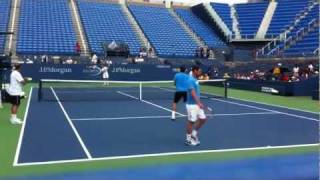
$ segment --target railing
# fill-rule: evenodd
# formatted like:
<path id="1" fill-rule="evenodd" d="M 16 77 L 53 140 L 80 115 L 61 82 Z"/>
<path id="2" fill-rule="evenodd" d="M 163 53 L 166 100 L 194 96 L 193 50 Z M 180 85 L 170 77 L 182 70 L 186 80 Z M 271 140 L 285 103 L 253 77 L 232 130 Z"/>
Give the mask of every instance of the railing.
<path id="1" fill-rule="evenodd" d="M 275 54 L 278 54 L 280 52 L 280 48 L 279 45 L 277 46 L 267 53 L 267 57 L 268 56 Z"/>
<path id="2" fill-rule="evenodd" d="M 285 31 L 276 37 L 278 38 L 273 38 L 274 40 L 266 45 L 256 52 L 256 57 L 265 55 L 265 53 L 266 53 L 273 50 L 273 49 L 278 48 L 277 46 L 279 42 L 288 42 L 287 39 L 288 34 L 289 34 L 294 27 L 295 26 L 300 22 L 300 20 L 304 18 L 311 10 L 317 3 L 318 2 L 313 2 L 315 3 L 310 4 L 307 8 L 299 12 L 296 17 L 294 21 L 290 23 L 289 24 L 284 30 Z M 309 22 L 307 31 L 308 31 L 316 25 L 318 20 L 317 19 L 313 19 L 313 20 Z M 306 28 L 302 28 L 296 33 L 302 33 L 303 36 L 305 32 L 306 31 L 302 30 Z M 290 41 L 292 42 L 291 38 Z M 298 35 L 297 37 L 299 37 Z"/>

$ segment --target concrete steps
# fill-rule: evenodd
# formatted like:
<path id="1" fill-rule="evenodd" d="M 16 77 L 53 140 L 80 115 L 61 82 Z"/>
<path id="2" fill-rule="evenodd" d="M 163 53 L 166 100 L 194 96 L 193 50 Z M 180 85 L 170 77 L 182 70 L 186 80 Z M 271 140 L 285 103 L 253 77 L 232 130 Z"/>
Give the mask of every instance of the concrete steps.
<path id="1" fill-rule="evenodd" d="M 267 9 L 264 15 L 263 19 L 257 32 L 256 37 L 258 39 L 264 39 L 269 27 L 275 11 L 278 3 L 273 1 L 272 0 L 269 4 Z"/>
<path id="2" fill-rule="evenodd" d="M 81 21 L 77 5 L 76 4 L 75 0 L 69 0 L 69 6 L 71 13 L 73 26 L 76 33 L 77 42 L 80 44 L 81 51 L 80 56 L 82 56 L 86 57 L 90 56 L 90 52 L 87 39 L 86 40 L 86 35 L 83 27 Z"/>
<path id="3" fill-rule="evenodd" d="M 180 25 L 189 35 L 197 44 L 200 48 L 200 46 L 203 46 L 201 47 L 206 46 L 205 42 L 201 40 L 202 39 L 198 36 L 197 35 L 187 24 L 184 20 L 182 20 L 172 8 L 169 8 L 168 10 L 170 14 L 171 14 Z"/>
<path id="4" fill-rule="evenodd" d="M 8 35 L 6 39 L 5 52 L 6 54 L 10 54 L 12 55 L 11 58 L 13 62 L 18 61 L 18 58 L 16 53 L 16 49 L 18 32 L 19 25 L 20 9 L 21 0 L 13 0 L 11 6 L 10 19 L 8 25 L 8 32 L 12 32 L 15 34 Z"/>

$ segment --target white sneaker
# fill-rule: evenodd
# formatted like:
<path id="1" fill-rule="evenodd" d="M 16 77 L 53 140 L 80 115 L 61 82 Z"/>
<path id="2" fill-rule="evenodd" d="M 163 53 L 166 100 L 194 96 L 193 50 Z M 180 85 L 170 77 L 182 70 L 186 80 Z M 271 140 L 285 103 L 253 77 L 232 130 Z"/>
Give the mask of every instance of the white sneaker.
<path id="1" fill-rule="evenodd" d="M 22 119 L 15 118 L 17 119 L 10 119 L 11 124 L 19 124 L 17 125 L 24 123 L 20 120 Z"/>
<path id="2" fill-rule="evenodd" d="M 185 142 L 185 144 L 189 146 L 195 146 L 199 145 L 195 140 L 191 138 L 191 139 L 188 140 L 188 138 Z"/>
<path id="3" fill-rule="evenodd" d="M 193 136 L 191 137 L 198 146 L 200 144 L 200 140 L 199 140 L 198 136 L 191 135 Z"/>

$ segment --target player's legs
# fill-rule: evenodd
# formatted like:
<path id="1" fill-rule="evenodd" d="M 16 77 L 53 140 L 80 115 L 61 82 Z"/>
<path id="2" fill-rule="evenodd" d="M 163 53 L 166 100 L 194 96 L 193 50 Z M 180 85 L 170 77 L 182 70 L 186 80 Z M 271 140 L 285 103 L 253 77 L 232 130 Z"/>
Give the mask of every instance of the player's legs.
<path id="1" fill-rule="evenodd" d="M 180 100 L 181 97 L 179 92 L 175 92 L 174 97 L 173 103 L 172 106 L 172 113 L 171 120 L 175 120 L 176 106 L 176 105 Z"/>
<path id="2" fill-rule="evenodd" d="M 174 99 L 172 106 L 172 114 L 171 119 L 174 120 L 175 120 L 175 114 L 177 110 L 177 104 L 182 98 L 184 103 L 186 102 L 187 94 L 187 92 L 181 91 L 179 92 L 175 92 Z"/>
<path id="3" fill-rule="evenodd" d="M 197 115 L 198 108 L 197 105 L 187 105 L 188 119 L 188 120 L 186 128 L 186 144 L 192 146 L 198 145 L 198 143 L 192 138 L 192 134 L 195 122 L 196 122 L 198 118 Z"/>
<path id="4" fill-rule="evenodd" d="M 10 100 L 11 99 L 12 108 L 11 106 L 11 117 L 10 122 L 13 124 L 22 124 L 22 121 L 21 120 L 17 118 L 17 114 L 20 103 L 20 97 L 16 96 L 11 96 Z"/>
<path id="5" fill-rule="evenodd" d="M 176 104 L 177 103 L 173 102 L 172 107 L 172 113 L 171 120 L 175 120 Z"/>

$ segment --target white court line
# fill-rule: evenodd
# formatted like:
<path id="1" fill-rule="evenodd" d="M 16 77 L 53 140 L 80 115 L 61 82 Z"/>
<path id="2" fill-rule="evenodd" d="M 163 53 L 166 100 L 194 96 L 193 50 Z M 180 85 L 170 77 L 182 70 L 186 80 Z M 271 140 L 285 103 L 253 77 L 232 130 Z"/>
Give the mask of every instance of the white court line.
<path id="1" fill-rule="evenodd" d="M 210 98 L 210 100 L 214 100 L 227 103 L 237 105 L 251 108 L 256 109 L 272 112 L 286 115 L 299 118 L 315 121 L 319 122 L 319 120 L 317 119 L 307 117 L 293 114 L 283 112 L 269 109 L 253 106 L 241 103 L 239 103 L 223 100 L 215 98 Z"/>
<path id="2" fill-rule="evenodd" d="M 169 109 L 159 105 L 152 103 L 148 101 L 143 100 L 139 100 L 141 101 L 151 105 L 167 111 L 172 112 L 173 112 L 173 111 Z M 134 99 L 138 100 L 140 99 L 136 97 L 120 91 L 117 91 L 118 93 L 123 95 Z M 183 113 L 176 112 L 176 114 L 182 116 L 187 116 L 183 114 L 181 114 Z"/>
<path id="3" fill-rule="evenodd" d="M 158 119 L 167 118 L 171 118 L 171 116 L 139 116 L 137 117 L 123 117 L 105 118 L 75 118 L 70 120 L 75 121 L 94 121 L 98 120 L 98 121 L 102 120 L 106 121 L 121 120 L 138 119 Z M 255 113 L 247 113 L 229 114 L 207 114 L 205 115 L 209 117 L 222 116 L 238 116 L 255 115 L 259 115 L 274 114 L 278 114 L 280 113 L 270 112 L 259 112 Z M 177 116 L 176 118 L 186 117 L 186 115 L 182 116 Z"/>
<path id="4" fill-rule="evenodd" d="M 77 130 L 71 120 L 65 109 L 60 101 L 53 88 L 51 86 L 50 88 L 58 103 L 66 118 L 68 122 L 76 136 L 85 153 L 86 154 L 88 159 L 92 159 L 92 157 L 89 151 L 83 141 Z"/>
<path id="5" fill-rule="evenodd" d="M 319 115 L 319 113 L 306 110 L 299 109 L 290 107 L 287 107 L 279 105 L 272 104 L 260 102 L 252 101 L 239 98 L 234 97 L 230 96 L 232 97 L 227 97 L 231 99 L 243 101 L 253 103 L 264 105 L 272 106 L 274 107 L 287 109 L 292 110 L 304 112 L 308 113 L 315 114 Z"/>
<path id="6" fill-rule="evenodd" d="M 238 106 L 243 106 L 256 109 L 267 111 L 275 113 L 282 114 L 295 117 L 305 119 L 319 122 L 319 120 L 317 119 L 307 117 L 293 114 L 283 112 L 269 109 L 265 108 L 258 107 L 245 104 L 241 103 L 238 103 L 230 101 L 214 98 L 210 98 L 211 100 L 215 100 L 228 103 L 231 104 L 240 105 Z M 169 89 L 164 88 L 158 88 L 160 89 L 168 91 L 174 91 Z M 211 95 L 208 93 L 207 93 L 207 94 Z M 249 102 L 251 101 L 246 101 Z M 291 108 L 286 108 L 289 109 Z M 301 111 L 304 112 L 306 111 Z M 234 97 L 233 99 L 235 99 Z M 239 100 L 241 100 L 240 98 Z M 262 104 L 261 102 L 260 104 Z M 276 105 L 275 107 L 277 107 Z"/>
<path id="7" fill-rule="evenodd" d="M 105 120 L 107 121 L 118 120 L 135 119 L 156 119 L 167 118 L 171 118 L 171 116 L 139 116 L 141 117 L 137 116 L 139 117 L 121 117 L 105 118 L 80 118 L 70 119 L 74 121 L 79 121 L 96 120 Z M 178 116 L 175 118 L 186 117 L 184 116 Z"/>
<path id="8" fill-rule="evenodd" d="M 231 114 L 205 114 L 210 117 L 211 116 L 238 116 L 253 115 L 261 115 L 274 114 L 278 114 L 280 113 L 272 112 L 259 112 L 255 113 L 245 113 Z"/>
<path id="9" fill-rule="evenodd" d="M 27 118 L 29 111 L 30 104 L 33 90 L 33 87 L 31 87 L 29 94 L 29 95 L 26 108 L 24 116 L 23 122 L 20 133 L 18 142 L 16 150 L 14 159 L 13 166 L 16 166 L 18 163 L 18 159 L 20 155 L 21 146 L 24 134 L 26 123 Z"/>
<path id="10" fill-rule="evenodd" d="M 42 165 L 55 164 L 82 162 L 88 162 L 106 160 L 127 159 L 137 158 L 152 157 L 172 156 L 177 155 L 199 154 L 204 153 L 212 153 L 225 152 L 246 151 L 262 150 L 271 149 L 295 148 L 302 147 L 306 147 L 319 146 L 319 144 L 297 144 L 299 145 L 294 145 L 274 146 L 255 147 L 247 148 L 241 148 L 227 149 L 207 150 L 192 151 L 172 152 L 162 153 L 146 154 L 132 155 L 122 156 L 118 156 L 104 157 L 88 159 L 81 159 L 61 160 L 53 161 L 39 162 L 21 163 L 14 165 L 17 166 L 21 166 Z"/>

